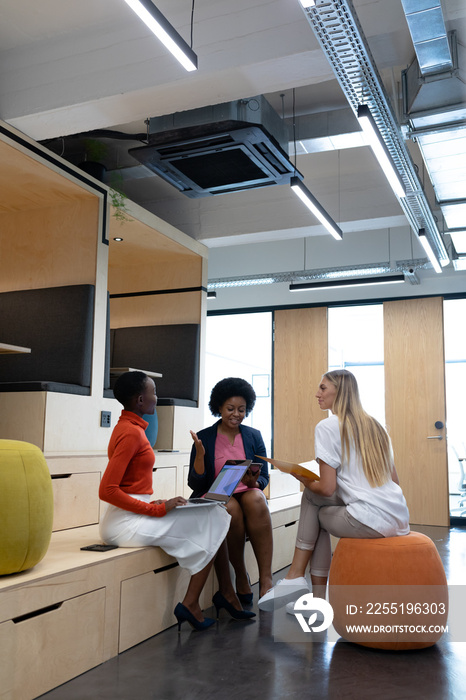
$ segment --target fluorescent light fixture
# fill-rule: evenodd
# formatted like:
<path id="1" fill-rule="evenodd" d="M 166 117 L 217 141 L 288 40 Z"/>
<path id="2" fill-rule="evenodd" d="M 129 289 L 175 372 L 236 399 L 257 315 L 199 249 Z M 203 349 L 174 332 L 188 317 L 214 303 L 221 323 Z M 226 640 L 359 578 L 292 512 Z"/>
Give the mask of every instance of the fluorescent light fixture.
<path id="1" fill-rule="evenodd" d="M 304 8 L 314 7 L 316 4 L 316 0 L 300 0 L 300 3 L 303 7 Z"/>
<path id="2" fill-rule="evenodd" d="M 208 288 L 213 289 L 219 289 L 237 287 L 248 286 L 265 285 L 272 284 L 277 280 L 273 277 L 265 276 L 264 277 L 252 278 L 231 278 L 209 282 Z"/>
<path id="3" fill-rule="evenodd" d="M 208 291 L 207 294 L 207 299 L 216 299 L 217 295 L 218 294 L 214 291 Z"/>
<path id="4" fill-rule="evenodd" d="M 308 208 L 320 221 L 336 240 L 341 240 L 343 235 L 341 230 L 316 199 L 297 176 L 293 176 L 290 181 L 291 188 L 295 193 Z"/>
<path id="5" fill-rule="evenodd" d="M 375 277 L 341 280 L 329 280 L 316 282 L 300 283 L 291 283 L 289 286 L 289 291 L 293 292 L 323 289 L 329 289 L 362 286 L 367 286 L 383 284 L 403 283 L 405 280 L 404 274 L 398 274 L 396 275 L 381 277 Z"/>
<path id="6" fill-rule="evenodd" d="M 192 71 L 197 70 L 198 64 L 197 56 L 193 51 L 153 3 L 149 0 L 124 0 L 131 8 L 166 47 L 187 71 Z"/>
<path id="7" fill-rule="evenodd" d="M 434 268 L 437 273 L 441 273 L 442 269 L 438 260 L 427 238 L 426 234 L 425 229 L 419 229 L 418 236 L 420 241 L 428 257 Z"/>
<path id="8" fill-rule="evenodd" d="M 466 230 L 459 230 L 457 231 L 449 231 L 452 240 L 456 251 L 459 255 L 466 254 Z"/>
<path id="9" fill-rule="evenodd" d="M 439 204 L 448 229 L 460 229 L 464 227 L 464 223 L 466 220 L 466 199 L 457 199 L 459 200 L 440 201 Z"/>
<path id="10" fill-rule="evenodd" d="M 363 131 L 379 163 L 393 190 L 398 197 L 402 198 L 406 196 L 405 188 L 402 179 L 395 166 L 391 156 L 381 136 L 378 128 L 367 105 L 358 105 L 357 117 Z"/>
<path id="11" fill-rule="evenodd" d="M 455 271 L 462 271 L 466 270 L 466 256 L 461 256 L 456 259 L 453 259 L 453 263 Z"/>

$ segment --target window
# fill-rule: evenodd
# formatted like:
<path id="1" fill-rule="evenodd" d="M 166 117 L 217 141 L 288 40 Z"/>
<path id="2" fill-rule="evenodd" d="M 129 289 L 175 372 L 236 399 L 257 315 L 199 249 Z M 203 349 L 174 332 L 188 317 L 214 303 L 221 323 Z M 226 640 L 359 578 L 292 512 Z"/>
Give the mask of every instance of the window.
<path id="1" fill-rule="evenodd" d="M 329 369 L 345 368 L 352 372 L 356 377 L 359 386 L 361 399 L 364 409 L 378 420 L 381 424 L 385 425 L 384 348 L 383 304 L 370 305 L 337 307 L 329 307 L 328 312 Z"/>
<path id="2" fill-rule="evenodd" d="M 448 455 L 449 479 L 450 501 L 451 515 L 461 515 L 461 509 L 455 511 L 461 499 L 458 495 L 461 491 L 460 464 L 457 457 L 466 457 L 466 405 L 465 401 L 466 391 L 466 327 L 464 321 L 466 314 L 466 298 L 456 300 L 445 300 L 444 305 L 445 368 L 445 385 L 446 395 Z M 463 468 L 466 466 L 463 460 Z"/>
<path id="3" fill-rule="evenodd" d="M 215 420 L 207 407 L 212 388 L 219 380 L 230 376 L 243 378 L 253 386 L 257 397 L 253 411 L 243 422 L 260 430 L 267 449 L 267 454 L 271 455 L 271 427 L 272 405 L 271 400 L 272 316 L 270 312 L 258 313 L 232 314 L 207 317 L 205 391 L 204 426 L 211 425 Z"/>

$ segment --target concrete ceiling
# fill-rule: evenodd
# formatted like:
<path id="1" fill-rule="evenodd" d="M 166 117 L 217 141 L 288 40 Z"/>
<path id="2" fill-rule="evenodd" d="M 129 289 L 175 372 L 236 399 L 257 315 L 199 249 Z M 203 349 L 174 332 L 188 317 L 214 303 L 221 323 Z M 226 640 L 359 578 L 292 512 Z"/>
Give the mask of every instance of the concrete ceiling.
<path id="1" fill-rule="evenodd" d="M 331 111 L 358 127 L 331 68 L 297 0 L 196 0 L 194 11 L 193 47 L 199 58 L 199 71 L 187 74 L 122 0 L 82 0 L 78 3 L 46 0 L 34 4 L 23 0 L 3 0 L 0 30 L 0 118 L 73 161 L 72 141 L 59 138 L 106 128 L 133 134 L 146 132 L 145 119 L 262 94 L 283 118 L 291 118 L 294 89 L 297 138 L 305 118 L 325 119 Z M 284 241 L 325 235 L 323 229 L 285 184 L 191 201 L 157 176 L 125 179 L 124 186 L 127 196 L 210 248 L 275 241 Z M 380 246 L 386 251 L 387 229 L 399 227 L 410 230 L 401 208 L 368 146 L 349 147 L 316 140 L 307 155 L 298 147 L 297 165 L 308 187 L 345 233 L 380 230 Z M 414 49 L 400 0 L 354 0 L 354 6 L 396 114 L 400 113 L 401 71 L 413 61 Z M 190 0 L 157 0 L 156 5 L 189 44 L 191 8 Z M 466 45 L 466 5 L 463 0 L 444 0 L 443 5 L 447 29 L 456 29 L 461 46 Z M 107 142 L 112 145 L 112 169 L 139 165 L 126 151 L 137 142 Z M 409 143 L 410 151 L 419 168 L 431 207 L 436 212 L 435 198 L 428 179 L 424 176 L 422 159 L 416 145 Z M 415 247 L 414 257 L 422 255 L 421 247 Z"/>

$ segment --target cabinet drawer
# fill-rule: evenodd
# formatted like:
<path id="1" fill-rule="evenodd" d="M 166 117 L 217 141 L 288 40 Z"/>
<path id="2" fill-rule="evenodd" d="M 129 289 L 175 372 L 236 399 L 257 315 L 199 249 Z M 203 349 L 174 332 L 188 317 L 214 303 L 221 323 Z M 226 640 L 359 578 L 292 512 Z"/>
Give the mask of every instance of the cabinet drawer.
<path id="1" fill-rule="evenodd" d="M 177 603 L 183 599 L 188 585 L 190 576 L 188 571 L 176 565 L 163 570 L 148 572 L 121 582 L 120 630 L 119 649 L 120 653 L 171 626 L 176 623 L 173 611 Z M 203 609 L 211 606 L 211 602 L 213 590 L 213 577 L 211 573 L 201 596 L 200 603 Z"/>
<path id="2" fill-rule="evenodd" d="M 171 499 L 178 495 L 176 491 L 177 473 L 177 466 L 156 468 L 153 474 L 153 482 L 152 486 L 153 490 L 153 500 L 162 499 Z"/>
<path id="3" fill-rule="evenodd" d="M 193 491 L 188 485 L 188 483 L 189 465 L 184 465 L 183 468 L 183 487 L 182 494 L 181 494 L 184 498 L 189 499 L 189 498 L 193 492 Z"/>
<path id="4" fill-rule="evenodd" d="M 280 526 L 273 529 L 273 548 L 272 571 L 274 573 L 290 565 L 292 560 L 295 546 L 298 524 L 296 521 L 289 524 Z M 250 541 L 248 540 L 245 547 L 245 563 L 252 584 L 257 583 L 259 579 L 259 573 L 257 563 Z"/>
<path id="5" fill-rule="evenodd" d="M 1 681 L 1 696 L 7 700 L 30 700 L 50 690 L 103 662 L 104 619 L 105 605 L 105 587 L 92 592 L 65 601 L 57 605 L 0 624 L 0 653 L 2 658 Z"/>
<path id="6" fill-rule="evenodd" d="M 273 553 L 272 568 L 273 572 L 279 571 L 279 570 L 290 565 L 292 560 L 295 546 L 298 526 L 298 522 L 292 522 L 292 523 L 278 527 L 273 529 Z"/>
<path id="7" fill-rule="evenodd" d="M 61 530 L 94 524 L 99 522 L 99 500 L 98 493 L 100 481 L 100 472 L 87 472 L 72 474 L 52 474 L 52 482 L 54 497 L 54 510 L 53 531 Z"/>

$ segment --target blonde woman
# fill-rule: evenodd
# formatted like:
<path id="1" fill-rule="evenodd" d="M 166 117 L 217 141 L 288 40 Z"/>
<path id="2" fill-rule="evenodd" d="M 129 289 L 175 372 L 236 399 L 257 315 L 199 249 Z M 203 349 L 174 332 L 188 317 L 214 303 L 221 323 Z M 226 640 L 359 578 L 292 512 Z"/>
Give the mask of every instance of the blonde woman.
<path id="1" fill-rule="evenodd" d="M 330 534 L 340 537 L 365 538 L 390 537 L 409 534 L 409 513 L 397 476 L 389 437 L 385 429 L 362 408 L 356 377 L 346 370 L 334 370 L 323 375 L 316 396 L 321 410 L 332 410 L 332 415 L 318 423 L 315 430 L 315 457 L 320 467 L 320 482 L 296 476 L 304 485 L 300 517 L 295 550 L 291 566 L 285 578 L 280 581 L 257 602 L 261 610 L 271 610 L 292 600 L 309 590 L 305 575 L 307 565 L 311 562 L 311 579 L 314 591 L 321 594 L 325 589 L 331 561 Z"/>

